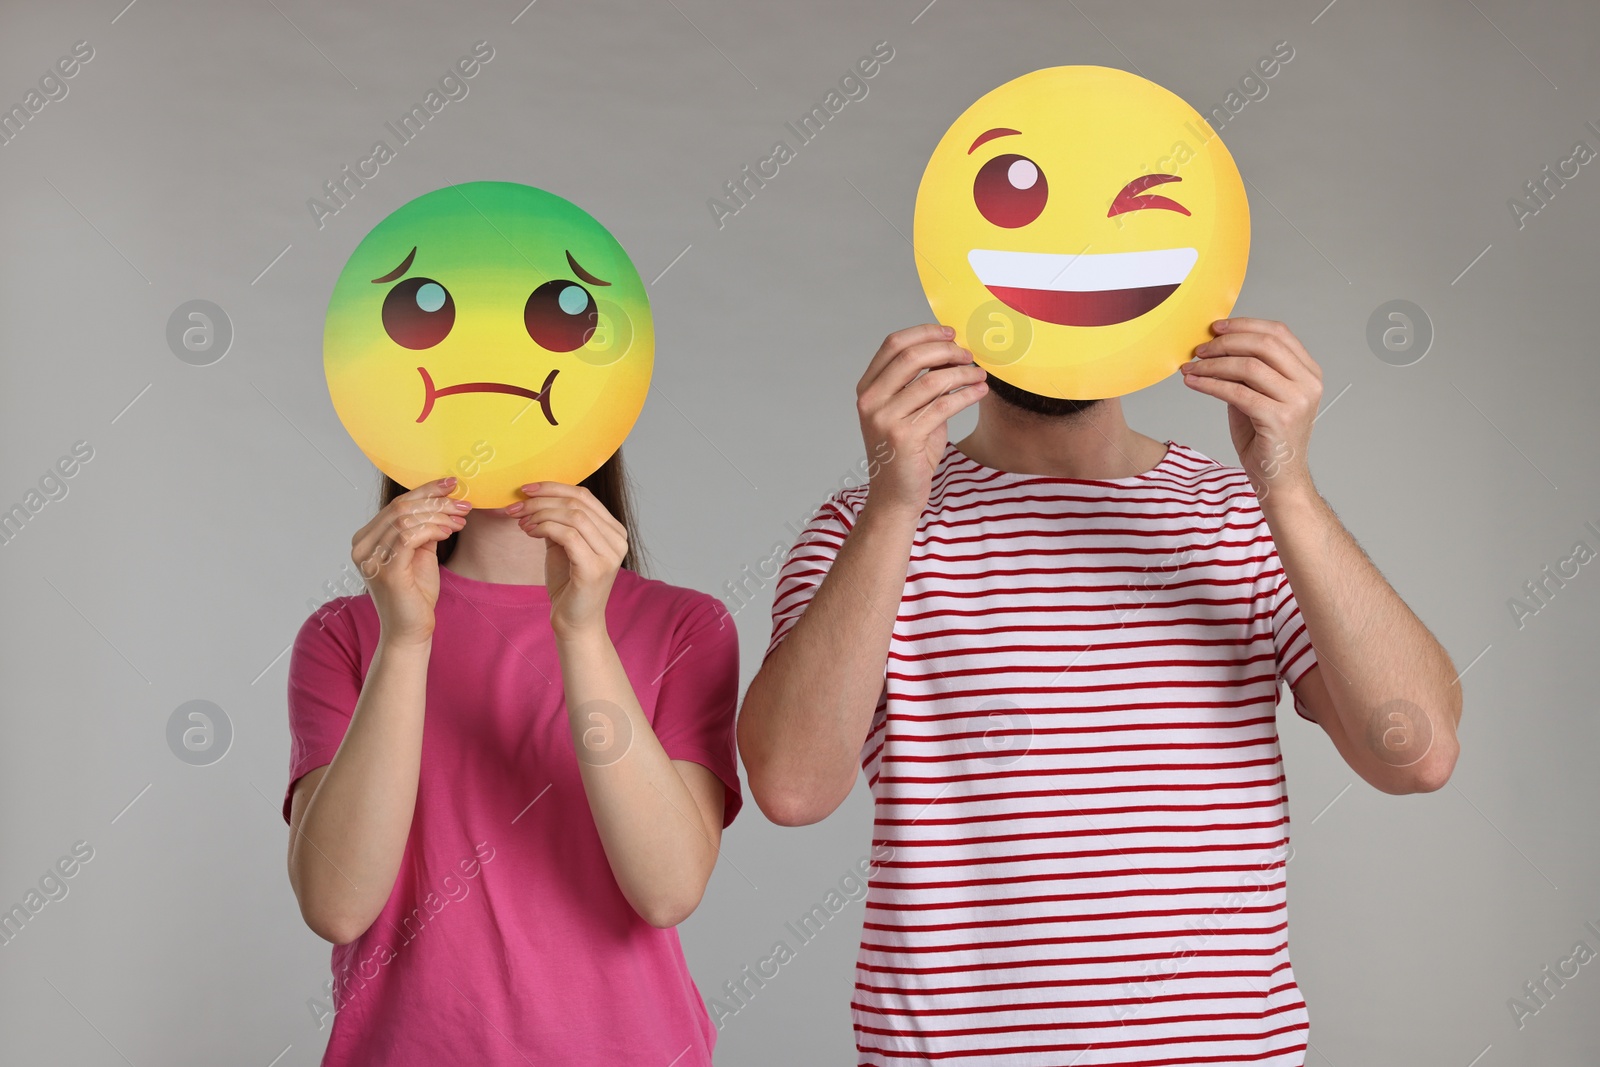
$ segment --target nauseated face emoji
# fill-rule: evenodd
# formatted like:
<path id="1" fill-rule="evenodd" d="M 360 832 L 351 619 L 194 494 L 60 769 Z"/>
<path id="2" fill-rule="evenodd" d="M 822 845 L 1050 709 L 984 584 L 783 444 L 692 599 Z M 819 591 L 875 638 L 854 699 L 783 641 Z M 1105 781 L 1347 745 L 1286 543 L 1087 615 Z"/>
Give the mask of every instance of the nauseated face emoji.
<path id="1" fill-rule="evenodd" d="M 409 488 L 453 474 L 462 483 L 455 494 L 482 508 L 498 508 L 524 498 L 518 487 L 532 481 L 578 482 L 599 468 L 622 443 L 643 407 L 653 367 L 654 331 L 646 290 L 625 251 L 607 230 L 577 206 L 551 193 L 511 182 L 473 182 L 432 191 L 400 207 L 372 230 L 351 255 L 336 284 L 328 309 L 324 339 L 324 370 L 335 409 L 352 438 L 380 470 Z"/>
<path id="2" fill-rule="evenodd" d="M 979 98 L 945 133 L 927 165 L 916 200 L 913 240 L 919 274 L 935 315 L 988 372 L 1021 389 L 1058 398 L 1091 399 L 1119 396 L 1150 385 L 1177 369 L 1210 334 L 1208 324 L 1230 312 L 1244 279 L 1249 245 L 1248 201 L 1237 167 L 1221 140 L 1194 109 L 1165 88 L 1121 70 L 1090 66 L 1046 68 L 1017 78 Z"/>

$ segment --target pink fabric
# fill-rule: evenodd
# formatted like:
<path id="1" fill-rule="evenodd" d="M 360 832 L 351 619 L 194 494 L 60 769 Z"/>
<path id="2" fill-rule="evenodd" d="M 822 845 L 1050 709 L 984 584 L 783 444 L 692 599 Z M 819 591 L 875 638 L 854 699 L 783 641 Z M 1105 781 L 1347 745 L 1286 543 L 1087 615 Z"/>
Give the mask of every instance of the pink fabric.
<path id="1" fill-rule="evenodd" d="M 673 931 L 652 928 L 632 910 L 616 884 L 588 807 L 567 719 L 545 588 L 473 582 L 443 570 L 429 670 L 419 786 L 412 826 L 395 886 L 376 923 L 357 941 L 332 949 L 335 1016 L 324 1065 L 420 1067 L 449 1063 L 552 1067 L 603 1064 L 709 1065 L 716 1034 Z M 726 786 L 724 826 L 741 806 L 733 729 L 738 684 L 737 635 L 731 619 L 714 597 L 619 572 L 607 608 L 608 630 L 646 716 L 669 757 L 708 766 Z M 285 818 L 296 779 L 333 759 L 347 728 L 380 633 L 375 608 L 366 595 L 334 599 L 311 616 L 296 637 L 290 665 L 288 699 L 292 746 Z"/>

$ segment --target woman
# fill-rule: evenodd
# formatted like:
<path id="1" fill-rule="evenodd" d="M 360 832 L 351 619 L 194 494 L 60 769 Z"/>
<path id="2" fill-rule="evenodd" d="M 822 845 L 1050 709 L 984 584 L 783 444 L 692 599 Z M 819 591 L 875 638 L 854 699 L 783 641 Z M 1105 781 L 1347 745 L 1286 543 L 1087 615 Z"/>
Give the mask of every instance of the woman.
<path id="1" fill-rule="evenodd" d="M 308 926 L 333 944 L 333 1026 L 324 1065 L 709 1065 L 716 1035 L 673 930 L 698 904 L 716 859 L 721 833 L 741 805 L 732 731 L 738 677 L 736 630 L 714 597 L 641 577 L 635 571 L 621 453 L 578 487 L 544 482 L 522 487 L 528 499 L 490 512 L 451 498 L 453 477 L 410 490 L 386 480 L 381 511 L 353 539 L 352 558 L 367 580 L 368 594 L 324 604 L 301 628 L 292 653 L 289 687 L 292 760 L 285 812 L 290 824 L 289 876 Z"/>

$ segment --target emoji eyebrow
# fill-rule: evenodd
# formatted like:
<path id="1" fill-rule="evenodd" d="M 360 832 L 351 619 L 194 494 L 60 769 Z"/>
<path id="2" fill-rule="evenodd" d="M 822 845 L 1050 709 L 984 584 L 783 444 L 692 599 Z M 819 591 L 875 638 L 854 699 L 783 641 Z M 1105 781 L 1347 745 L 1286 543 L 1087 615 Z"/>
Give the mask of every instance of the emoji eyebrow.
<path id="1" fill-rule="evenodd" d="M 969 149 L 968 155 L 988 141 L 1000 137 L 1014 135 L 1020 135 L 1020 131 L 1007 128 L 995 128 L 985 132 L 977 138 Z"/>
<path id="2" fill-rule="evenodd" d="M 576 261 L 571 252 L 567 250 L 566 255 L 568 263 L 580 279 L 591 284 L 601 286 L 608 286 L 612 284 L 595 276 L 584 270 Z"/>
<path id="3" fill-rule="evenodd" d="M 380 284 L 395 280 L 405 273 L 410 268 L 417 251 L 415 245 L 400 265 L 386 275 L 371 280 L 375 284 Z"/>

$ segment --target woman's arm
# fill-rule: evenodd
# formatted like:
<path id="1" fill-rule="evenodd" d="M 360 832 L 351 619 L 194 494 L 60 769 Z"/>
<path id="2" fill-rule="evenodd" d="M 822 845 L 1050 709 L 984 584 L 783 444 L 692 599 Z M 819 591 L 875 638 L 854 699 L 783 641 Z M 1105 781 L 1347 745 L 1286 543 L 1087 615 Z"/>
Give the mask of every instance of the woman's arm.
<path id="1" fill-rule="evenodd" d="M 306 922 L 316 934 L 338 945 L 353 941 L 369 928 L 391 894 L 411 825 L 419 779 L 425 686 L 430 644 L 390 645 L 380 642 L 345 737 L 331 763 L 304 775 L 295 786 L 290 816 L 289 876 Z"/>
<path id="2" fill-rule="evenodd" d="M 723 785 L 709 770 L 693 762 L 670 760 L 644 715 L 605 627 L 605 608 L 615 576 L 628 547 L 625 528 L 586 489 L 552 482 L 525 486 L 530 498 L 507 508 L 527 533 L 547 541 L 545 571 L 569 717 L 583 785 L 609 863 L 621 891 L 637 913 L 654 927 L 677 925 L 697 907 L 717 858 L 723 817 Z"/>
<path id="3" fill-rule="evenodd" d="M 673 927 L 687 918 L 698 905 L 717 859 L 723 817 L 724 787 L 711 771 L 695 762 L 670 760 L 645 717 L 611 640 L 603 628 L 557 639 L 573 739 L 586 795 L 613 874 L 626 898 L 642 918 L 657 928 Z"/>
<path id="4" fill-rule="evenodd" d="M 323 938 L 340 945 L 355 940 L 370 927 L 392 892 L 413 817 L 420 770 L 426 682 L 438 585 L 436 543 L 463 526 L 466 507 L 448 497 L 454 478 L 426 485 L 397 498 L 354 536 L 351 556 L 365 577 L 380 618 L 381 636 L 345 735 L 331 763 L 306 774 L 295 785 L 290 814 L 289 877 L 307 924 Z"/>

